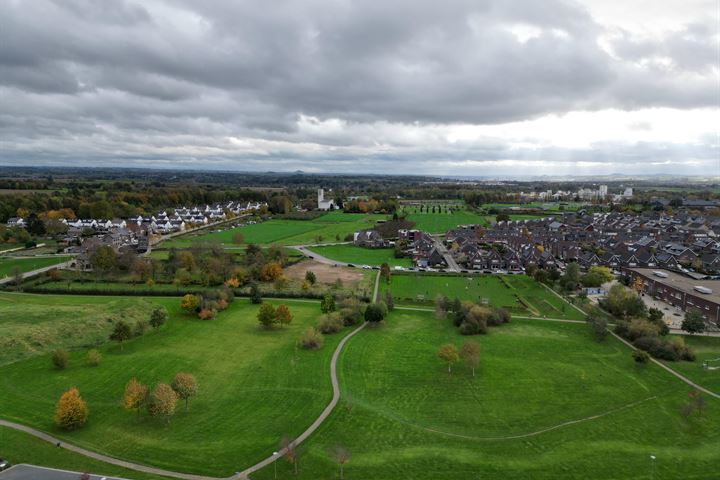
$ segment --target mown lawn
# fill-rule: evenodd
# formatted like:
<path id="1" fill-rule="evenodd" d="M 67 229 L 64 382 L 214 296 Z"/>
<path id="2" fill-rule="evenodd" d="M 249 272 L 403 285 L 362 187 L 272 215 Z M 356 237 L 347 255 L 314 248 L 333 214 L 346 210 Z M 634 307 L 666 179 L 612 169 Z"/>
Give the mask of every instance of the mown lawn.
<path id="1" fill-rule="evenodd" d="M 437 295 L 445 295 L 451 299 L 457 298 L 464 300 L 484 303 L 508 309 L 514 314 L 521 315 L 544 316 L 552 318 L 575 319 L 579 320 L 585 318 L 582 314 L 529 277 L 522 275 L 475 275 L 459 276 L 418 274 L 392 274 L 390 284 L 380 283 L 380 292 L 390 290 L 398 304 L 414 304 L 430 306 Z"/>
<path id="2" fill-rule="evenodd" d="M 453 229 L 460 225 L 476 224 L 487 225 L 487 219 L 482 215 L 466 210 L 460 210 L 453 213 L 447 213 L 444 211 L 441 213 L 420 213 L 419 208 L 410 207 L 405 210 L 408 220 L 415 222 L 415 226 L 413 228 L 430 233 L 445 233 L 449 230 Z"/>
<path id="3" fill-rule="evenodd" d="M 720 394 L 720 337 L 712 337 L 683 335 L 680 336 L 687 345 L 691 346 L 697 357 L 695 362 L 666 362 L 667 365 L 677 370 L 687 377 L 708 389 Z M 710 360 L 717 360 L 708 364 L 716 369 L 703 369 L 703 362 Z"/>
<path id="4" fill-rule="evenodd" d="M 102 346 L 103 361 L 99 367 L 89 367 L 84 364 L 85 348 L 71 352 L 69 367 L 61 372 L 52 368 L 49 355 L 41 355 L 0 368 L 0 411 L 3 418 L 30 425 L 84 447 L 121 458 L 174 470 L 219 476 L 227 476 L 260 460 L 272 453 L 283 435 L 298 435 L 315 419 L 331 398 L 329 371 L 330 356 L 342 334 L 326 337 L 325 346 L 319 351 L 299 350 L 295 345 L 302 331 L 315 323 L 320 313 L 318 302 L 286 301 L 295 317 L 291 327 L 273 331 L 260 330 L 256 318 L 257 307 L 239 299 L 213 321 L 202 321 L 180 313 L 177 298 L 169 306 L 171 320 L 157 332 L 152 332 L 126 343 L 123 351 L 115 343 Z M 119 406 L 124 386 L 132 376 L 146 383 L 169 382 L 178 371 L 191 372 L 199 381 L 199 392 L 187 412 L 180 406 L 169 424 L 125 411 Z M 61 393 L 72 386 L 78 387 L 91 412 L 89 422 L 80 430 L 70 433 L 59 431 L 52 421 L 55 404 Z M 73 297 L 53 297 L 60 307 Z M 58 323 L 71 322 L 66 314 L 56 315 Z"/>
<path id="5" fill-rule="evenodd" d="M 181 248 L 189 246 L 193 242 L 219 242 L 229 247 L 233 246 L 232 239 L 235 232 L 243 235 L 245 244 L 252 243 L 262 245 L 274 244 L 285 245 L 297 245 L 317 243 L 331 243 L 335 241 L 343 241 L 347 235 L 362 229 L 372 228 L 378 220 L 385 219 L 384 215 L 360 214 L 350 214 L 342 212 L 332 212 L 312 220 L 286 220 L 278 219 L 229 229 L 218 232 L 183 236 L 161 243 L 162 248 Z"/>
<path id="6" fill-rule="evenodd" d="M 492 328 L 488 335 L 472 338 L 481 344 L 481 361 L 475 379 L 465 367 L 458 364 L 450 375 L 437 357 L 438 346 L 447 342 L 459 346 L 464 340 L 448 322 L 438 321 L 429 313 L 395 311 L 381 327 L 366 329 L 349 341 L 339 366 L 342 399 L 333 414 L 307 442 L 305 455 L 300 460 L 300 479 L 336 478 L 338 467 L 327 451 L 340 443 L 352 453 L 344 471 L 347 479 L 445 479 L 492 478 L 533 479 L 588 479 L 651 478 L 650 454 L 657 455 L 655 479 L 706 479 L 715 477 L 720 459 L 720 402 L 709 399 L 705 415 L 683 420 L 678 411 L 690 388 L 655 365 L 635 366 L 628 348 L 613 339 L 601 344 L 592 340 L 585 325 L 527 320 Z M 294 478 L 291 466 L 284 459 L 278 462 L 279 478 Z M 256 479 L 274 479 L 272 465 L 252 477 Z"/>
<path id="7" fill-rule="evenodd" d="M 25 257 L 21 258 L 5 257 L 0 257 L 0 278 L 1 278 L 13 275 L 14 269 L 18 266 L 22 272 L 27 272 L 67 261 L 71 257 L 65 256 L 55 256 L 53 257 Z"/>
<path id="8" fill-rule="evenodd" d="M 161 480 L 169 478 L 144 473 L 119 467 L 91 459 L 59 447 L 31 436 L 5 427 L 0 427 L 0 455 L 14 465 L 22 463 L 41 465 L 45 467 L 119 477 L 138 480 Z"/>
<path id="9" fill-rule="evenodd" d="M 344 244 L 340 245 L 336 245 L 317 247 L 312 247 L 311 251 L 315 252 L 327 258 L 341 262 L 352 263 L 358 265 L 379 265 L 386 263 L 391 266 L 399 266 L 408 267 L 412 265 L 410 258 L 395 258 L 394 253 L 394 249 L 390 248 L 372 249 L 359 247 L 349 244 Z"/>

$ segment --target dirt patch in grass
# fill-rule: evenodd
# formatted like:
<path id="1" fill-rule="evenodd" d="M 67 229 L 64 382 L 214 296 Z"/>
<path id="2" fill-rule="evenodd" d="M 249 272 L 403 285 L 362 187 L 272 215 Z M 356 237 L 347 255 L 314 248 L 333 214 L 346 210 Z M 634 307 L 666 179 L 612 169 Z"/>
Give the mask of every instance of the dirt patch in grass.
<path id="1" fill-rule="evenodd" d="M 330 265 L 311 260 L 303 261 L 291 266 L 284 270 L 285 275 L 291 279 L 304 279 L 307 271 L 310 270 L 314 272 L 319 283 L 334 283 L 339 279 L 344 283 L 354 283 L 362 280 L 363 276 L 361 272 L 350 268 L 340 267 L 334 267 Z"/>

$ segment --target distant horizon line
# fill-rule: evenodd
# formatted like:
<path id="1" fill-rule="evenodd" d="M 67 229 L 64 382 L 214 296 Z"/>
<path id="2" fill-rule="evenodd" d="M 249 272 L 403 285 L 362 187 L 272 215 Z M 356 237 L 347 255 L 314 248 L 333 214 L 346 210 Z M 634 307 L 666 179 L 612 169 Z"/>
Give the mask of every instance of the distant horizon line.
<path id="1" fill-rule="evenodd" d="M 39 170 L 80 170 L 149 171 L 166 172 L 172 170 L 177 170 L 184 173 L 197 172 L 266 175 L 291 175 L 324 176 L 336 176 L 357 175 L 365 177 L 409 177 L 446 179 L 457 180 L 477 180 L 492 181 L 515 180 L 534 180 L 581 179 L 585 180 L 600 179 L 611 179 L 616 176 L 618 180 L 625 179 L 662 178 L 670 177 L 676 179 L 704 179 L 704 183 L 720 182 L 720 175 L 712 176 L 697 174 L 649 173 L 642 174 L 617 172 L 605 174 L 570 175 L 566 174 L 514 175 L 499 174 L 481 175 L 423 174 L 380 173 L 349 171 L 342 171 L 322 172 L 298 170 L 245 170 L 201 168 L 196 166 L 189 167 L 175 166 L 170 167 L 154 166 L 93 166 L 59 165 L 31 166 L 18 164 L 10 165 L 0 165 L 0 170 L 16 169 Z"/>

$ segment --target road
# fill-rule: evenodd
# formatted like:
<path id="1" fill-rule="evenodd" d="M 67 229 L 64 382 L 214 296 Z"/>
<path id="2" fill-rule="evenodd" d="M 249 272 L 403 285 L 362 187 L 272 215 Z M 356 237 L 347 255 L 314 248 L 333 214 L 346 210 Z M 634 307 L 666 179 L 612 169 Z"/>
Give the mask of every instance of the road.
<path id="1" fill-rule="evenodd" d="M 441 240 L 436 237 L 433 237 L 434 243 L 436 248 L 438 252 L 442 254 L 446 262 L 448 271 L 459 272 L 460 268 L 448 250 L 443 244 Z"/>
<path id="2" fill-rule="evenodd" d="M 349 264 L 345 262 L 336 261 L 320 255 L 315 252 L 311 251 L 305 246 L 294 246 L 290 247 L 297 250 L 307 257 L 308 257 L 321 263 L 332 265 L 344 266 L 348 266 Z"/>

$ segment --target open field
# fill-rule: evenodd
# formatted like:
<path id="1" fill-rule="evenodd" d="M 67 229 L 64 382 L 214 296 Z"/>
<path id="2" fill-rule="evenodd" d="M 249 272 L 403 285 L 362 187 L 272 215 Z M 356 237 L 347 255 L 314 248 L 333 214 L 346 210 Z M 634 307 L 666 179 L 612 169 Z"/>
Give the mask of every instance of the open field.
<path id="1" fill-rule="evenodd" d="M 131 322 L 140 319 L 148 319 L 156 300 L 151 302 L 137 298 L 116 298 L 17 294 L 0 292 L 0 365 L 41 354 L 60 347 L 69 348 L 100 344 L 105 342 L 112 328 L 112 322 L 121 317 Z"/>
<path id="2" fill-rule="evenodd" d="M 483 204 L 482 207 L 486 209 L 494 208 L 499 210 L 516 208 L 525 209 L 532 209 L 530 208 L 541 209 L 550 212 L 575 211 L 590 205 L 588 203 L 580 202 L 530 202 L 521 204 L 513 203 L 499 203 Z"/>
<path id="3" fill-rule="evenodd" d="M 60 449 L 51 444 L 21 432 L 0 426 L 0 455 L 14 465 L 21 463 L 35 464 L 48 467 L 80 472 L 90 472 L 102 475 L 108 475 L 137 480 L 167 480 L 167 478 L 126 469 L 91 459 L 64 449 Z"/>
<path id="4" fill-rule="evenodd" d="M 682 335 L 681 337 L 687 345 L 691 346 L 697 357 L 696 362 L 666 362 L 667 365 L 678 371 L 698 384 L 716 393 L 720 393 L 720 339 L 719 337 L 711 337 Z M 719 367 L 714 370 L 707 370 L 703 369 L 703 361 L 712 360 L 719 360 L 709 363 L 712 367 Z"/>
<path id="5" fill-rule="evenodd" d="M 488 478 L 539 479 L 588 479 L 651 478 L 650 453 L 657 456 L 655 479 L 706 479 L 715 476 L 720 459 L 720 402 L 709 398 L 706 414 L 682 420 L 678 411 L 690 388 L 655 365 L 638 368 L 632 360 L 629 349 L 613 338 L 604 343 L 594 343 L 584 325 L 536 321 L 518 321 L 491 329 L 489 335 L 472 338 L 481 344 L 480 366 L 474 379 L 463 365 L 456 365 L 451 375 L 437 357 L 439 345 L 449 342 L 459 346 L 464 340 L 449 323 L 435 320 L 430 313 L 396 311 L 390 315 L 385 325 L 363 331 L 349 342 L 338 366 L 342 396 L 337 409 L 306 444 L 307 452 L 300 462 L 300 479 L 336 478 L 338 467 L 327 451 L 340 443 L 352 453 L 345 469 L 347 479 L 451 479 Z M 279 478 L 294 478 L 289 463 L 278 461 Z M 275 478 L 272 465 L 252 477 L 265 480 Z"/>
<path id="6" fill-rule="evenodd" d="M 344 244 L 340 245 L 336 245 L 317 247 L 312 247 L 310 250 L 320 255 L 332 260 L 359 265 L 379 265 L 386 263 L 391 266 L 401 266 L 408 267 L 412 265 L 411 259 L 407 258 L 395 258 L 393 248 L 376 248 L 378 249 L 363 248 L 350 244 Z"/>
<path id="7" fill-rule="evenodd" d="M 383 215 L 352 214 L 341 212 L 332 212 L 315 219 L 309 220 L 270 220 L 260 223 L 233 228 L 217 232 L 181 236 L 162 243 L 162 248 L 180 248 L 189 246 L 193 242 L 199 242 L 204 241 L 221 243 L 227 246 L 233 246 L 232 238 L 235 233 L 241 233 L 244 237 L 244 244 L 250 243 L 266 245 L 275 243 L 281 245 L 296 245 L 336 241 L 343 240 L 349 234 L 362 229 L 372 228 L 378 220 L 385 219 Z"/>
<path id="8" fill-rule="evenodd" d="M 478 302 L 487 301 L 491 306 L 507 308 L 514 314 L 521 315 L 545 316 L 550 318 L 583 319 L 582 314 L 529 277 L 522 275 L 476 275 L 472 276 L 434 275 L 419 274 L 392 274 L 390 285 L 381 282 L 380 291 L 390 290 L 398 304 L 410 304 L 431 305 L 436 295 L 447 295 L 450 299 L 457 298 Z"/>
<path id="9" fill-rule="evenodd" d="M 257 307 L 239 299 L 213 321 L 203 321 L 180 314 L 177 299 L 164 299 L 171 314 L 169 322 L 160 329 L 126 343 L 123 352 L 115 343 L 102 346 L 103 361 L 99 367 L 87 367 L 84 362 L 85 348 L 71 352 L 69 367 L 61 372 L 53 369 L 47 354 L 0 368 L 0 409 L 2 417 L 38 428 L 83 447 L 121 458 L 169 469 L 220 476 L 227 476 L 262 459 L 272 452 L 283 434 L 297 435 L 314 420 L 330 399 L 329 359 L 342 334 L 326 337 L 325 346 L 319 351 L 296 350 L 295 343 L 302 331 L 315 323 L 319 313 L 318 302 L 286 301 L 295 317 L 291 326 L 273 331 L 261 331 L 256 320 Z M 170 382 L 177 371 L 191 372 L 198 378 L 199 391 L 187 412 L 180 406 L 170 425 L 122 410 L 120 401 L 125 383 L 134 376 L 145 383 Z M 77 386 L 88 404 L 91 414 L 88 424 L 71 434 L 57 430 L 52 421 L 55 404 L 61 393 L 71 386 Z M 66 323 L 72 319 L 56 315 L 58 322 Z M 55 297 L 61 304 L 72 297 Z"/>
<path id="10" fill-rule="evenodd" d="M 424 210 L 421 214 L 419 207 L 411 206 L 404 206 L 401 211 L 407 214 L 407 219 L 416 223 L 414 228 L 420 230 L 430 233 L 444 233 L 451 229 L 455 228 L 459 225 L 476 224 L 488 225 L 487 218 L 482 215 L 468 210 L 461 206 L 450 204 L 443 204 L 443 206 L 451 206 L 456 209 L 460 208 L 460 210 L 450 213 L 443 212 L 427 213 Z"/>
<path id="11" fill-rule="evenodd" d="M 67 261 L 71 257 L 67 256 L 55 256 L 51 257 L 24 257 L 20 258 L 4 257 L 0 257 L 0 278 L 11 276 L 15 268 L 19 267 L 22 272 L 27 272 Z"/>

